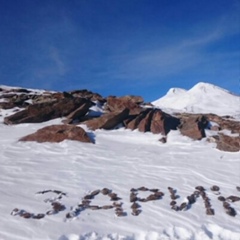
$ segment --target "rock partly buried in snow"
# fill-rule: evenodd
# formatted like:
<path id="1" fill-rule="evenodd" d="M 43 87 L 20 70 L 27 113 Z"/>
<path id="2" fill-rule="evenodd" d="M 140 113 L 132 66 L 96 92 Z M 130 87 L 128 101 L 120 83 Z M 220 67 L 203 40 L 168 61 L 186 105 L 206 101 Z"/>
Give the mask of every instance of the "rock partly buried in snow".
<path id="1" fill-rule="evenodd" d="M 216 148 L 222 151 L 235 152 L 236 152 L 240 151 L 240 136 L 235 137 L 222 134 L 223 133 L 219 133 L 218 135 L 211 137 L 211 139 L 217 144 Z M 211 141 L 210 139 L 208 140 Z"/>
<path id="2" fill-rule="evenodd" d="M 54 101 L 36 104 L 28 106 L 27 108 L 10 116 L 4 118 L 4 123 L 7 124 L 31 123 L 38 123 L 46 121 L 57 118 L 66 116 L 78 108 L 82 105 L 90 101 L 84 98 L 65 98 L 61 99 L 57 100 L 59 101 Z"/>
<path id="3" fill-rule="evenodd" d="M 118 124 L 122 123 L 124 119 L 128 116 L 129 112 L 129 109 L 125 108 L 124 110 L 116 112 L 107 113 L 103 115 L 100 117 L 89 120 L 84 122 L 91 130 L 102 129 L 110 130 L 111 129 L 115 128 Z"/>
<path id="4" fill-rule="evenodd" d="M 187 136 L 195 140 L 200 140 L 205 137 L 206 137 L 205 130 L 207 127 L 209 123 L 207 119 L 204 115 L 190 114 L 185 114 L 181 116 L 181 123 L 179 127 L 179 129 L 182 135 Z"/>
<path id="5" fill-rule="evenodd" d="M 35 141 L 40 143 L 45 142 L 60 142 L 64 140 L 72 140 L 89 143 L 93 143 L 92 142 L 90 138 L 85 131 L 85 130 L 80 127 L 72 125 L 51 125 L 38 130 L 38 131 L 32 134 L 26 136 L 18 140 L 21 141 Z"/>
<path id="6" fill-rule="evenodd" d="M 228 116 L 222 117 L 219 116 L 214 114 L 206 114 L 206 116 L 208 119 L 208 120 L 218 124 L 219 128 L 219 130 L 221 130 L 225 129 L 229 130 L 233 133 L 240 133 L 240 122 L 235 120 L 232 118 Z"/>

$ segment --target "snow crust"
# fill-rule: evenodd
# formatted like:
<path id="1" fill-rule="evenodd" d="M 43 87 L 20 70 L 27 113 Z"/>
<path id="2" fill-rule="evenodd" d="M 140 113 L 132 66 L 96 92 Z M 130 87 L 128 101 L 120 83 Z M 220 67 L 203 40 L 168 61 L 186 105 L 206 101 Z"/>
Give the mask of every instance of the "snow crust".
<path id="1" fill-rule="evenodd" d="M 16 109 L 8 110 L 0 110 L 0 210 L 0 240 L 104 240 L 240 240 L 240 202 L 230 203 L 237 213 L 235 217 L 227 216 L 217 195 L 210 190 L 211 186 L 216 185 L 220 187 L 221 196 L 227 197 L 231 195 L 240 196 L 235 186 L 240 186 L 240 153 L 223 152 L 216 149 L 214 143 L 207 143 L 205 139 L 197 142 L 181 135 L 179 131 L 170 131 L 167 143 L 163 144 L 158 141 L 162 136 L 149 133 L 119 129 L 109 131 L 103 130 L 89 131 L 86 126 L 81 125 L 95 141 L 95 144 L 82 143 L 73 141 L 64 141 L 60 143 L 50 143 L 18 142 L 18 139 L 45 126 L 61 123 L 62 119 L 58 119 L 43 123 L 35 124 L 23 124 L 8 126 L 3 124 L 3 118 L 13 113 Z M 85 210 L 72 219 L 66 219 L 66 214 L 74 209 L 81 201 L 83 197 L 93 191 L 106 187 L 111 189 L 121 197 L 123 208 L 127 215 L 123 217 L 117 217 L 113 209 L 105 210 Z M 200 185 L 204 187 L 216 214 L 212 216 L 205 215 L 204 201 L 200 198 L 185 211 L 176 212 L 170 207 L 171 198 L 167 188 L 172 186 L 180 197 L 176 200 L 179 205 Z M 59 201 L 66 206 L 65 210 L 56 214 L 47 216 L 39 220 L 33 219 L 25 219 L 18 216 L 11 215 L 12 209 L 17 208 L 34 213 L 43 213 L 51 209 L 50 200 L 56 197 L 53 193 L 41 194 L 36 193 L 48 189 L 57 190 L 68 193 Z M 137 216 L 131 215 L 130 189 L 141 187 L 158 188 L 165 194 L 161 200 L 140 203 L 142 212 Z M 92 202 L 96 205 L 110 204 L 109 198 L 98 196 Z M 180 95 L 185 94 L 183 90 L 171 91 L 170 95 Z M 96 113 L 102 111 L 98 106 L 94 106 L 91 110 Z M 139 192 L 139 197 L 149 196 L 148 192 Z M 207 136 L 212 135 L 211 131 L 207 131 Z M 193 91 L 199 92 L 198 86 Z"/>
<path id="2" fill-rule="evenodd" d="M 205 113 L 213 113 L 222 116 L 226 115 L 235 116 L 240 116 L 240 96 L 235 95 L 224 89 L 214 85 L 207 83 L 200 82 L 194 86 L 189 90 L 180 89 L 178 88 L 174 88 L 170 89 L 166 95 L 161 98 L 156 100 L 152 102 L 155 106 L 166 110 L 171 109 L 176 112 Z"/>

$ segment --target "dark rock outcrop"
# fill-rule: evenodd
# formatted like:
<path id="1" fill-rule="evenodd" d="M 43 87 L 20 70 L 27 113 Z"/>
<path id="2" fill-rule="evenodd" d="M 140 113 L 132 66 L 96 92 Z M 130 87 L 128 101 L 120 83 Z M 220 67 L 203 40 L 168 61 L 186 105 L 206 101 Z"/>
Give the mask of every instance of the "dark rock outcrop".
<path id="1" fill-rule="evenodd" d="M 0 109 L 11 109 L 17 106 L 16 105 L 16 104 L 12 102 L 8 102 L 10 101 L 6 102 L 0 102 Z"/>
<path id="2" fill-rule="evenodd" d="M 77 90 L 71 91 L 68 93 L 70 94 L 74 97 L 77 97 L 84 98 L 88 99 L 92 101 L 98 101 L 103 104 L 104 103 L 106 102 L 106 99 L 101 96 L 100 94 L 96 93 L 94 93 L 85 89 L 81 90 Z"/>
<path id="3" fill-rule="evenodd" d="M 158 109 L 156 110 L 154 110 L 154 112 L 151 123 L 150 130 L 152 133 L 156 134 L 160 133 L 164 135 L 166 135 L 168 134 L 170 130 L 176 130 L 180 123 L 180 121 L 179 119 L 168 114 Z"/>
<path id="4" fill-rule="evenodd" d="M 92 119 L 89 120 L 84 122 L 91 130 L 101 129 L 105 129 L 107 130 L 115 128 L 118 124 L 122 123 L 125 118 L 127 118 L 127 117 L 129 113 L 129 109 L 125 108 L 124 110 L 116 112 L 107 113 L 103 115 L 100 117 Z"/>
<path id="5" fill-rule="evenodd" d="M 225 117 L 221 117 L 217 115 L 213 114 L 206 114 L 206 116 L 210 122 L 211 121 L 217 123 L 219 126 L 219 130 L 225 129 L 229 130 L 233 133 L 239 133 L 240 135 L 240 122 L 235 120 L 235 119 Z"/>
<path id="6" fill-rule="evenodd" d="M 135 115 L 140 113 L 142 109 L 140 106 L 140 104 L 144 101 L 142 97 L 138 96 L 131 96 L 117 97 L 111 96 L 107 98 L 106 106 L 105 107 L 107 111 L 114 112 L 121 111 L 128 107 L 129 111 L 130 116 L 131 115 Z"/>
<path id="7" fill-rule="evenodd" d="M 85 131 L 85 130 L 80 127 L 79 127 L 72 125 L 52 125 L 43 128 L 32 134 L 26 136 L 20 139 L 19 141 L 35 141 L 40 143 L 43 142 L 60 142 L 67 139 L 68 140 L 72 140 L 89 143 L 93 143 L 89 137 Z"/>
<path id="8" fill-rule="evenodd" d="M 133 96 L 129 95 L 121 97 L 110 96 L 104 99 L 100 94 L 94 93 L 85 89 L 66 92 L 57 92 L 37 91 L 20 88 L 3 88 L 0 88 L 0 109 L 11 109 L 17 107 L 13 110 L 14 114 L 9 116 L 5 115 L 4 124 L 34 123 L 38 123 L 57 118 L 66 117 L 63 121 L 66 124 L 85 123 L 91 130 L 102 129 L 112 129 L 122 124 L 127 128 L 132 130 L 137 129 L 141 132 L 150 132 L 163 135 L 162 142 L 166 142 L 169 131 L 179 129 L 182 134 L 195 140 L 199 140 L 206 137 L 205 129 L 210 129 L 216 136 L 210 137 L 208 141 L 214 141 L 219 149 L 225 151 L 239 151 L 240 137 L 235 134 L 240 134 L 240 122 L 229 116 L 219 116 L 215 114 L 202 114 L 180 113 L 175 113 L 174 116 L 166 113 L 159 109 L 155 109 L 149 104 L 144 103 L 143 97 L 137 96 Z M 97 105 L 96 109 L 104 107 L 105 113 L 98 114 L 99 110 L 89 110 L 93 104 Z M 225 136 L 221 130 L 229 130 L 231 134 Z"/>
<path id="9" fill-rule="evenodd" d="M 210 138 L 209 139 L 210 142 L 215 142 L 217 144 L 216 148 L 222 151 L 235 152 L 236 152 L 240 151 L 240 136 L 235 137 L 233 136 L 225 135 L 221 133 L 219 133 L 219 134 Z"/>
<path id="10" fill-rule="evenodd" d="M 57 118 L 66 116 L 84 104 L 90 101 L 84 98 L 63 98 L 58 101 L 48 102 L 36 104 L 28 106 L 25 110 L 23 110 L 5 118 L 4 121 L 5 124 L 9 124 L 30 123 L 38 123 L 46 121 Z"/>
<path id="11" fill-rule="evenodd" d="M 208 122 L 207 118 L 203 115 L 198 115 L 192 114 L 194 115 L 188 114 L 190 115 L 185 115 L 181 117 L 181 123 L 179 127 L 180 131 L 182 135 L 187 136 L 195 140 L 200 140 L 205 137 L 206 137 L 205 130 L 205 128 L 207 128 L 209 122 Z"/>
<path id="12" fill-rule="evenodd" d="M 91 101 L 88 101 L 82 105 L 78 108 L 69 114 L 65 120 L 62 122 L 69 124 L 70 124 L 76 121 L 78 122 L 82 119 L 81 118 L 85 116 L 89 110 L 89 108 L 93 105 Z"/>
<path id="13" fill-rule="evenodd" d="M 145 117 L 139 122 L 138 126 L 138 130 L 141 132 L 145 132 L 150 131 L 150 129 L 152 118 L 154 111 L 150 110 L 151 111 L 148 111 Z"/>
<path id="14" fill-rule="evenodd" d="M 142 109 L 142 111 L 137 115 L 131 117 L 126 121 L 125 122 L 125 127 L 132 130 L 137 129 L 140 123 L 148 114 L 151 110 L 152 109 Z"/>
<path id="15" fill-rule="evenodd" d="M 164 112 L 159 109 L 154 109 L 149 108 L 142 110 L 142 112 L 130 121 L 125 123 L 126 128 L 133 129 L 131 130 L 138 129 L 140 130 L 138 131 L 145 132 L 150 131 L 155 134 L 159 134 L 160 133 L 164 135 L 168 134 L 170 130 L 176 130 L 179 124 L 180 124 L 180 120 L 179 119 L 168 114 Z"/>

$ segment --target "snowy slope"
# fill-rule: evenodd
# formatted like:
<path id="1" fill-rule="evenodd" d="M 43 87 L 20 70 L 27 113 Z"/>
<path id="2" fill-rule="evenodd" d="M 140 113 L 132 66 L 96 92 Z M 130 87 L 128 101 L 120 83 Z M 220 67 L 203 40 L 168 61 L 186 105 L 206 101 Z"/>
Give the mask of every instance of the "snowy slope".
<path id="1" fill-rule="evenodd" d="M 240 240 L 240 201 L 229 204 L 235 209 L 237 215 L 233 217 L 226 214 L 222 204 L 218 199 L 220 195 L 226 197 L 232 195 L 240 197 L 240 193 L 236 188 L 240 183 L 240 157 L 239 153 L 220 152 L 204 139 L 200 141 L 193 141 L 186 137 L 181 136 L 178 131 L 169 132 L 167 144 L 162 144 L 157 140 L 162 136 L 121 129 L 109 131 L 104 130 L 90 131 L 84 126 L 87 131 L 95 140 L 95 144 L 66 141 L 59 143 L 18 142 L 18 139 L 47 125 L 60 124 L 62 119 L 58 119 L 40 124 L 22 124 L 11 126 L 3 125 L 4 116 L 11 114 L 13 110 L 0 110 L 0 189 L 1 193 L 0 202 L 0 240 L 111 240 Z M 96 189 L 108 188 L 117 193 L 121 200 L 126 216 L 120 217 L 115 216 L 113 209 L 103 210 L 84 210 L 73 219 L 67 220 L 66 214 L 73 211 L 85 196 Z M 168 187 L 174 188 L 179 196 L 176 200 L 178 205 L 187 201 L 186 197 L 192 194 L 195 189 L 199 185 L 203 186 L 215 212 L 213 216 L 206 215 L 204 201 L 200 198 L 186 210 L 177 212 L 171 209 L 170 204 L 171 200 Z M 139 202 L 142 212 L 137 216 L 131 215 L 130 189 L 140 187 L 159 188 L 164 194 L 163 199 L 147 202 Z M 58 201 L 65 205 L 66 209 L 56 214 L 48 215 L 40 220 L 32 219 L 25 219 L 11 213 L 14 208 L 27 211 L 34 214 L 46 212 L 51 209 L 51 202 L 57 195 L 51 192 L 44 194 L 35 194 L 44 190 L 58 190 L 68 194 Z M 91 203 L 100 206 L 110 204 L 109 198 L 99 194 Z M 209 189 L 214 185 L 219 185 L 221 194 L 217 195 Z M 139 198 L 147 197 L 151 192 L 139 191 Z M 183 94 L 180 89 L 178 93 Z"/>
<path id="2" fill-rule="evenodd" d="M 152 103 L 156 106 L 163 109 L 171 109 L 175 111 L 181 112 L 204 113 L 213 113 L 217 114 L 221 116 L 225 115 L 238 116 L 240 115 L 240 96 L 237 96 L 231 93 L 226 90 L 216 86 L 208 83 L 204 83 L 200 82 L 193 87 L 188 91 L 183 89 L 175 88 L 170 89 L 166 95 L 159 99 L 153 102 Z"/>

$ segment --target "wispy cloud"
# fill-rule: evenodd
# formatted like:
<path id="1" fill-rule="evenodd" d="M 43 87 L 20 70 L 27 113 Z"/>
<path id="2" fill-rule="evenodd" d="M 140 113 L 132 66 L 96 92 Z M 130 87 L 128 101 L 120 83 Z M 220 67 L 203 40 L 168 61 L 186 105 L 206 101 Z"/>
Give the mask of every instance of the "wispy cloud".
<path id="1" fill-rule="evenodd" d="M 173 76 L 181 73 L 182 71 L 189 70 L 198 66 L 203 70 L 210 61 L 218 61 L 217 57 L 218 55 L 211 54 L 207 49 L 217 43 L 234 34 L 238 34 L 239 28 L 230 28 L 226 27 L 230 24 L 222 25 L 222 20 L 214 25 L 211 29 L 199 31 L 197 35 L 191 36 L 190 35 L 182 37 L 180 41 L 178 41 L 173 44 L 167 44 L 145 51 L 141 51 L 137 53 L 125 54 L 117 58 L 113 59 L 113 65 L 118 66 L 105 72 L 106 75 L 113 76 L 114 78 L 129 81 L 134 81 L 138 84 L 142 82 L 146 83 L 147 78 L 147 83 L 151 84 L 160 79 L 169 76 Z M 232 19 L 228 20 L 232 22 Z M 222 58 L 218 60 L 222 60 Z M 158 80 L 156 80 L 157 76 Z"/>
<path id="2" fill-rule="evenodd" d="M 63 60 L 63 58 L 60 54 L 59 50 L 55 47 L 49 47 L 48 51 L 41 57 L 45 60 L 43 61 L 42 61 L 40 65 L 35 65 L 33 70 L 33 74 L 35 78 L 42 79 L 47 77 L 56 76 L 63 76 L 67 73 L 67 69 L 66 64 Z"/>
<path id="3" fill-rule="evenodd" d="M 66 74 L 67 70 L 66 63 L 65 64 L 61 56 L 60 57 L 60 53 L 59 50 L 55 47 L 51 47 L 49 51 L 49 56 L 51 60 L 52 60 L 55 65 L 55 71 L 57 71 L 58 75 L 62 76 L 62 75 Z"/>

